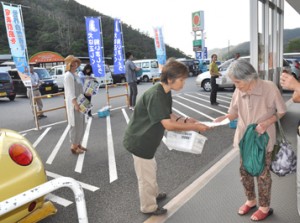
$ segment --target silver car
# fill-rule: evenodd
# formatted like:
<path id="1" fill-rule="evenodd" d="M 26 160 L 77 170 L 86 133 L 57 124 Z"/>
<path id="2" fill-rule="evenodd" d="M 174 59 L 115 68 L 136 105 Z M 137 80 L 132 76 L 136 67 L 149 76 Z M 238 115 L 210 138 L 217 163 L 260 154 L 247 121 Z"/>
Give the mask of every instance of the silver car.
<path id="1" fill-rule="evenodd" d="M 233 83 L 226 73 L 227 69 L 234 60 L 234 58 L 226 61 L 220 65 L 219 66 L 219 72 L 223 75 L 216 79 L 216 83 L 217 82 L 219 88 L 233 88 L 235 87 Z M 203 91 L 209 92 L 211 91 L 211 87 L 210 80 L 211 76 L 209 70 L 198 75 L 196 79 L 196 85 L 203 88 L 205 90 Z M 241 59 L 245 59 L 249 61 L 250 61 L 250 57 L 249 56 L 247 57 L 241 57 Z"/>

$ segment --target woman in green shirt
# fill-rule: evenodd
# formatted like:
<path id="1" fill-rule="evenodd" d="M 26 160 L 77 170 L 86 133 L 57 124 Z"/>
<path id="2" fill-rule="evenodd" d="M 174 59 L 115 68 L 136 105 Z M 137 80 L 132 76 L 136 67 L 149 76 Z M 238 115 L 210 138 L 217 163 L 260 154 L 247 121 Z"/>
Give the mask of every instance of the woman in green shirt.
<path id="1" fill-rule="evenodd" d="M 199 123 L 197 120 L 187 117 L 185 118 L 172 113 L 172 101 L 171 90 L 178 91 L 182 89 L 188 76 L 188 68 L 182 63 L 171 59 L 162 69 L 161 81 L 146 91 L 137 102 L 133 115 L 126 129 L 123 141 L 124 147 L 133 155 L 135 171 L 138 179 L 140 202 L 140 210 L 144 213 L 158 215 L 165 214 L 167 210 L 158 206 L 157 201 L 166 198 L 166 193 L 159 193 L 156 177 L 156 163 L 154 155 L 162 139 L 165 129 L 171 131 L 180 131 L 193 130 L 198 132 L 206 131 L 209 127 Z"/>

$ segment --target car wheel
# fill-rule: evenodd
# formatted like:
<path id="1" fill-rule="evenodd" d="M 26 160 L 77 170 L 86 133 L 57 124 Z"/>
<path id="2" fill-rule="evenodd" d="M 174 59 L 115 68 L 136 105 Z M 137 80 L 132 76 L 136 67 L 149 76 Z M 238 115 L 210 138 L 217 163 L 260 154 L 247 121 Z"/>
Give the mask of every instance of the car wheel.
<path id="1" fill-rule="evenodd" d="M 16 96 L 10 96 L 8 97 L 10 101 L 14 101 L 15 97 Z"/>
<path id="2" fill-rule="evenodd" d="M 120 82 L 123 83 L 127 82 L 126 81 L 126 79 L 125 78 L 121 78 Z"/>
<path id="3" fill-rule="evenodd" d="M 205 80 L 204 79 L 202 86 L 204 90 L 204 91 L 209 92 L 211 91 L 211 84 L 209 79 Z"/>
<path id="4" fill-rule="evenodd" d="M 192 77 L 193 76 L 193 72 L 189 71 L 189 77 Z"/>
<path id="5" fill-rule="evenodd" d="M 144 82 L 149 82 L 149 77 L 148 76 L 144 76 L 143 79 Z"/>

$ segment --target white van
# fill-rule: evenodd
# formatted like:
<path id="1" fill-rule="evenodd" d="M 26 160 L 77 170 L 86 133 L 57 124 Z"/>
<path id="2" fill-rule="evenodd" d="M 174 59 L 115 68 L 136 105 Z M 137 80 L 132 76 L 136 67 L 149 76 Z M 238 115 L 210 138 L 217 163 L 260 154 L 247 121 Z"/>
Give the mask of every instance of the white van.
<path id="1" fill-rule="evenodd" d="M 141 70 L 136 72 L 138 81 L 143 80 L 141 81 L 147 82 L 153 79 L 153 78 L 160 77 L 160 73 L 157 59 L 145 59 L 141 60 L 134 60 L 133 63 L 138 67 L 142 68 Z"/>
<path id="2" fill-rule="evenodd" d="M 65 65 L 58 65 L 53 67 L 52 67 L 49 72 L 52 78 L 57 81 L 58 88 L 60 89 L 64 89 L 64 79 L 65 69 Z M 106 76 L 104 77 L 96 77 L 97 81 L 100 83 L 100 87 L 104 87 L 107 83 L 108 85 L 113 84 L 113 81 L 111 71 L 107 65 L 105 65 Z M 81 64 L 79 68 L 78 67 L 78 71 L 83 70 L 83 69 L 86 64 Z"/>

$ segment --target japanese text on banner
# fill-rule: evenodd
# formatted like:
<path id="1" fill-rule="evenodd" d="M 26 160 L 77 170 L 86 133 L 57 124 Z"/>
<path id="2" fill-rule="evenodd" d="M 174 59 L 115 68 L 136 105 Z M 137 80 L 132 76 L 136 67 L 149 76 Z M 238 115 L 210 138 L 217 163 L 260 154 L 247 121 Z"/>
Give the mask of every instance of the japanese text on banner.
<path id="1" fill-rule="evenodd" d="M 87 17 L 85 18 L 86 22 L 86 28 L 88 47 L 90 63 L 92 67 L 95 77 L 104 77 L 105 75 L 104 57 L 103 54 L 102 33 L 100 24 L 101 24 L 101 18 Z"/>
<path id="2" fill-rule="evenodd" d="M 122 38 L 123 32 L 122 34 L 121 24 L 119 19 L 115 19 L 114 24 L 115 24 L 114 29 L 114 74 L 121 74 L 125 73 L 124 59 L 123 46 Z"/>

